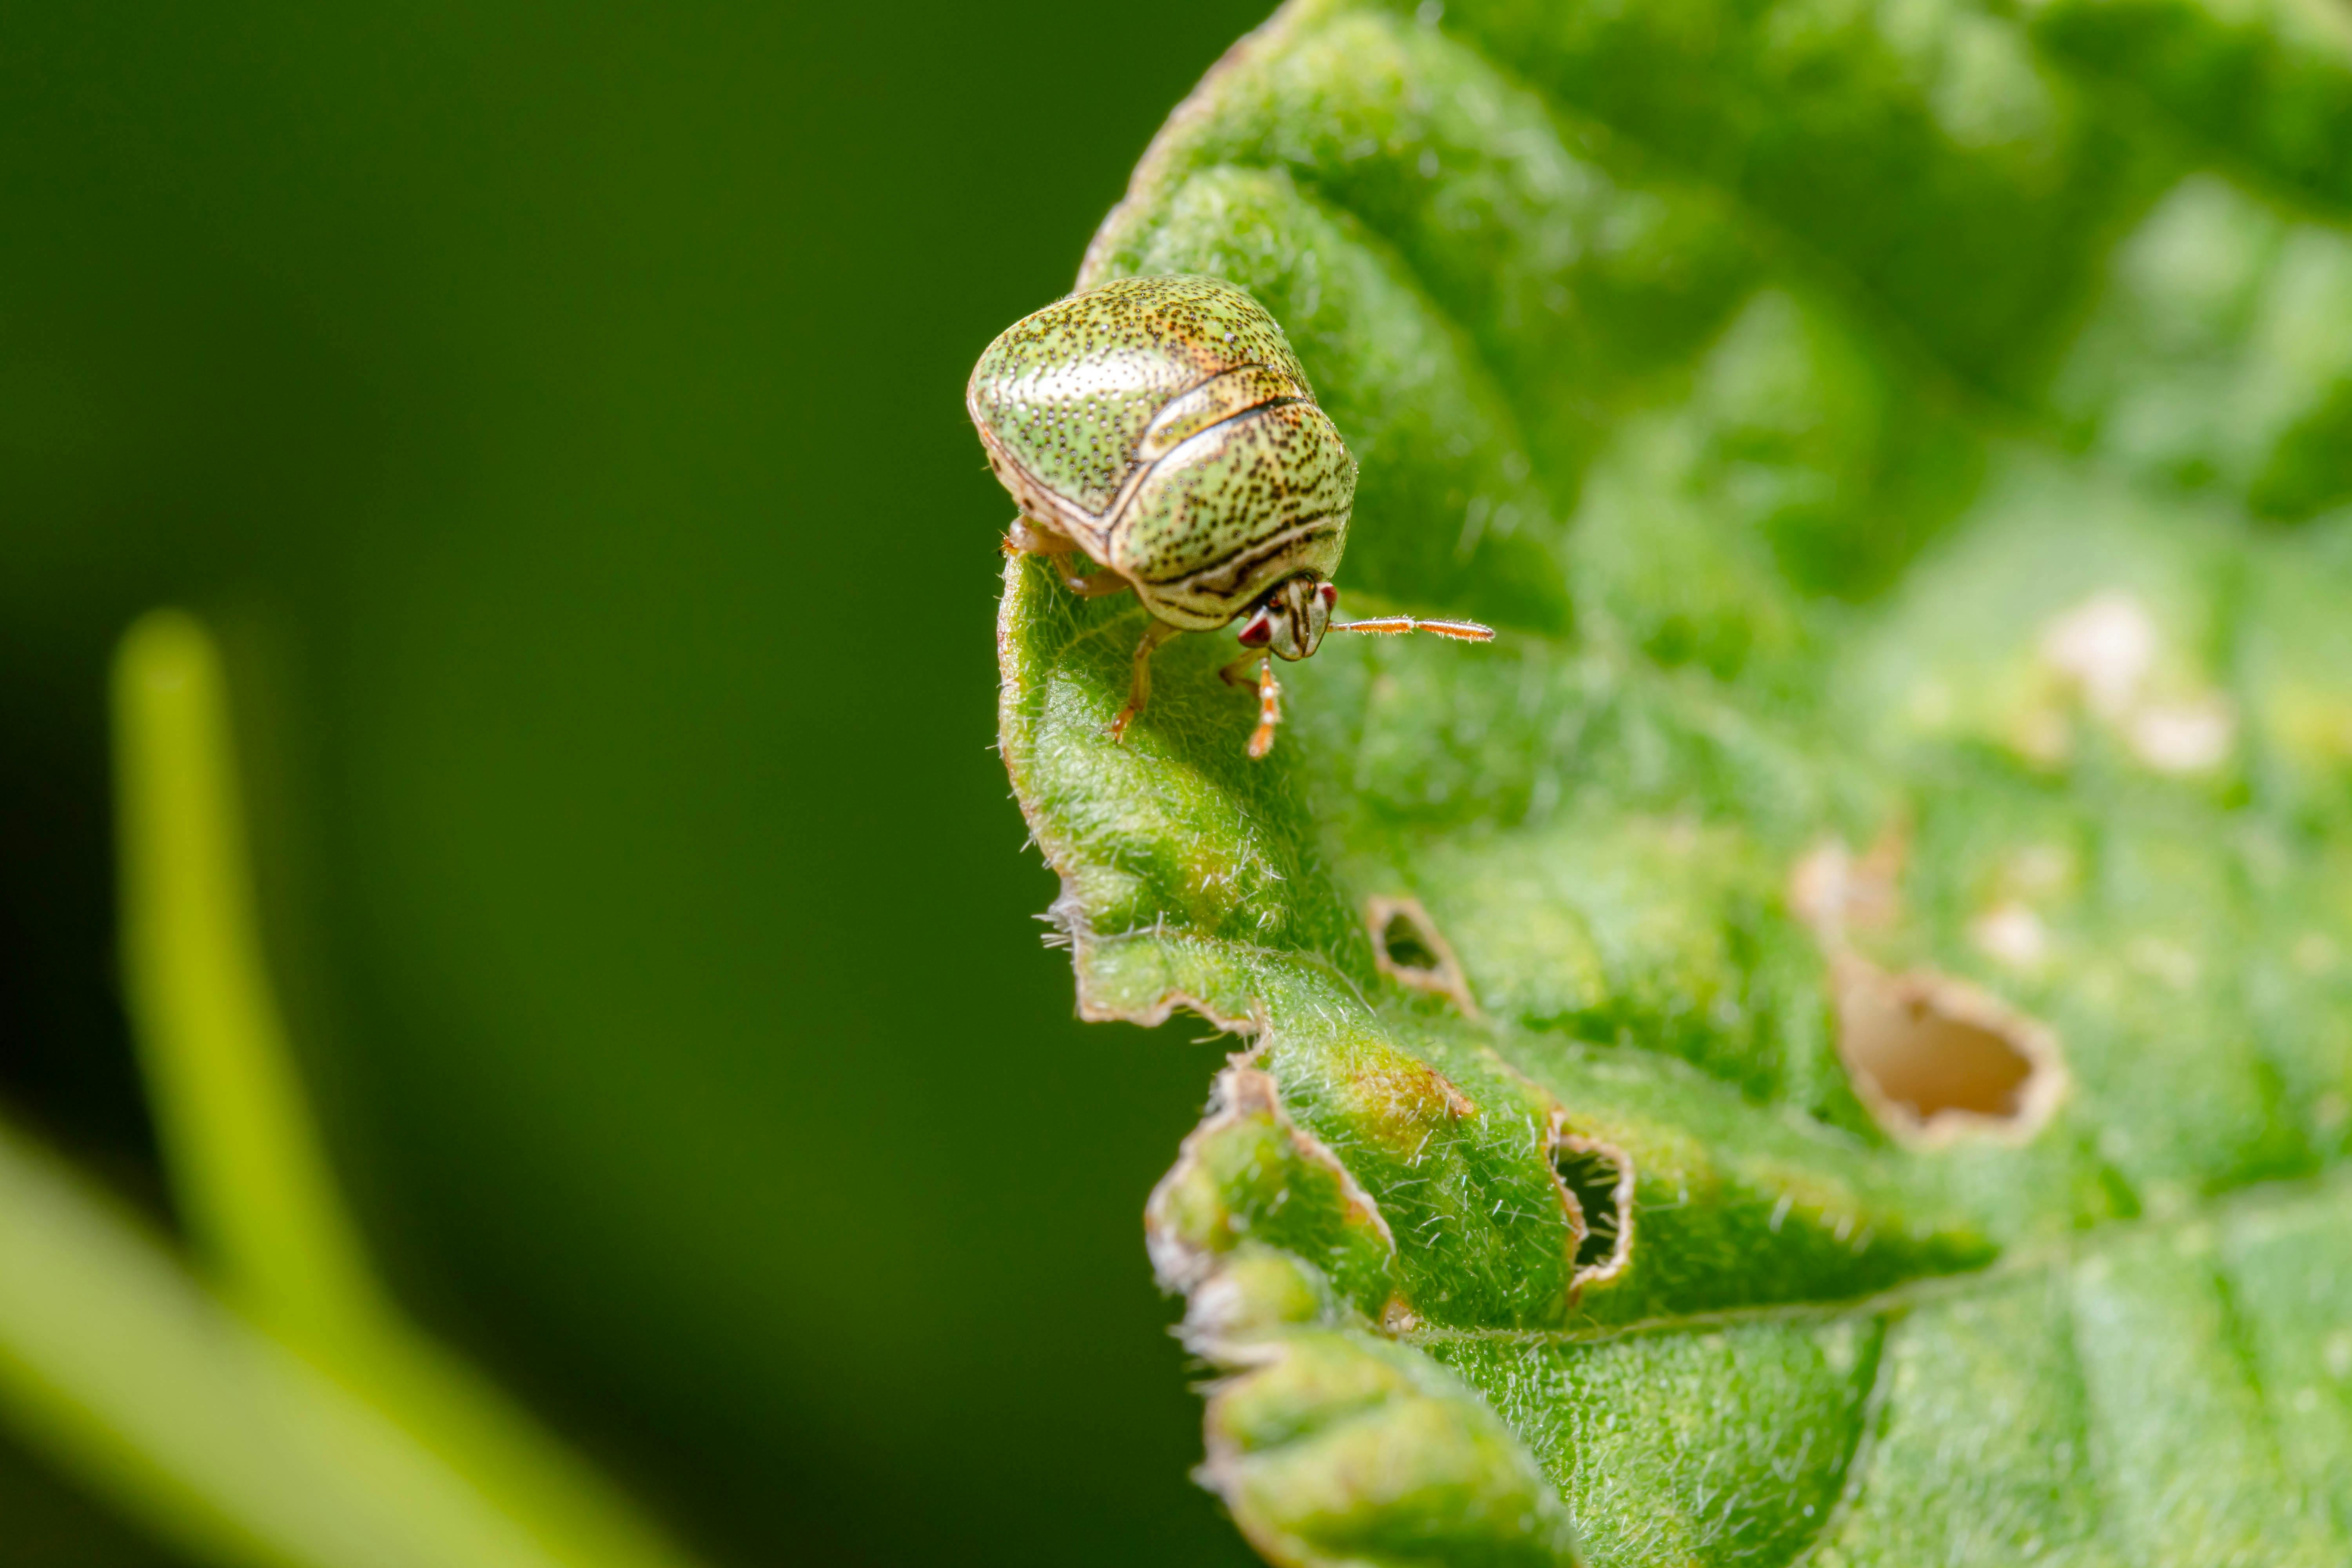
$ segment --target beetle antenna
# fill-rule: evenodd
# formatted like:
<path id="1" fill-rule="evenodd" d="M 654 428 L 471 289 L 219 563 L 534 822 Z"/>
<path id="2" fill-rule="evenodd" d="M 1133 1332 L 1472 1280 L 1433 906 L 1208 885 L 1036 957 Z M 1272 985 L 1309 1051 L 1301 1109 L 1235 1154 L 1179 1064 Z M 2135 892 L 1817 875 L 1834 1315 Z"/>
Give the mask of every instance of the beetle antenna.
<path id="1" fill-rule="evenodd" d="M 1425 632 L 1454 639 L 1473 642 L 1490 642 L 1496 637 L 1494 629 L 1482 624 L 1469 621 L 1422 618 L 1407 616 L 1391 616 L 1328 624 L 1327 630 L 1358 632 L 1380 635 L 1399 635 Z"/>

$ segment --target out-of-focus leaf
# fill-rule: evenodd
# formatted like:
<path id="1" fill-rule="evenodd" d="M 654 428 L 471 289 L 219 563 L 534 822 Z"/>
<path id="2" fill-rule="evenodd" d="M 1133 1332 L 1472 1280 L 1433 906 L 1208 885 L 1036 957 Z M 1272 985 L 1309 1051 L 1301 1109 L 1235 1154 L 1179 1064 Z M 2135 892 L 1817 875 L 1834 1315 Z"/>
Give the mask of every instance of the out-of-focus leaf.
<path id="1" fill-rule="evenodd" d="M 1207 1469 L 1251 1540 L 1276 1563 L 2335 1563 L 2352 1545 L 2352 19 L 2324 5 L 2230 8 L 2118 0 L 1376 4 L 1294 4 L 1237 47 L 1168 124 L 1091 250 L 1081 280 L 1187 271 L 1239 281 L 1276 313 L 1364 468 L 1342 584 L 1351 603 L 1480 616 L 1504 630 L 1488 649 L 1336 637 L 1287 679 L 1289 723 L 1266 763 L 1243 755 L 1255 712 L 1214 679 L 1222 645 L 1189 637 L 1161 651 L 1152 707 L 1119 746 L 1106 739 L 1142 612 L 1129 600 L 1076 601 L 1034 561 L 1006 568 L 1002 746 L 1034 835 L 1055 869 L 1087 1016 L 1148 1020 L 1185 1006 L 1253 1038 L 1150 1207 L 1153 1257 L 1213 1363 Z M 1975 1121 L 1902 1072 L 1979 1050 L 2019 1076 Z"/>
<path id="2" fill-rule="evenodd" d="M 147 1230 L 56 1160 L 0 1128 L 0 1415 L 161 1538 L 209 1562 L 296 1568 L 682 1568 L 688 1562 L 603 1480 L 496 1389 L 415 1329 L 378 1288 L 320 1145 L 265 973 L 247 869 L 220 660 L 209 637 L 190 617 L 163 612 L 132 627 L 119 656 L 114 692 L 121 779 L 126 979 L 179 1208 L 188 1217 L 208 1279 L 201 1280 Z"/>

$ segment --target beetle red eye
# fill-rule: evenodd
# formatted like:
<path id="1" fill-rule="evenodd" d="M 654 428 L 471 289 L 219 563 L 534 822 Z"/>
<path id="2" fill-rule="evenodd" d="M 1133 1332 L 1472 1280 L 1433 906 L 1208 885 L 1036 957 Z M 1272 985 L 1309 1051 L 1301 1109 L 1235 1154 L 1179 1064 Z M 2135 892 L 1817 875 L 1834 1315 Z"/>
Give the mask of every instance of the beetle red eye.
<path id="1" fill-rule="evenodd" d="M 1270 642 L 1272 635 L 1271 621 L 1265 610 L 1260 609 L 1244 626 L 1237 636 L 1241 646 L 1251 647 L 1263 647 Z"/>
<path id="2" fill-rule="evenodd" d="M 1320 586 L 1319 593 L 1327 609 L 1335 607 L 1339 597 L 1339 592 L 1336 585 L 1327 583 Z"/>

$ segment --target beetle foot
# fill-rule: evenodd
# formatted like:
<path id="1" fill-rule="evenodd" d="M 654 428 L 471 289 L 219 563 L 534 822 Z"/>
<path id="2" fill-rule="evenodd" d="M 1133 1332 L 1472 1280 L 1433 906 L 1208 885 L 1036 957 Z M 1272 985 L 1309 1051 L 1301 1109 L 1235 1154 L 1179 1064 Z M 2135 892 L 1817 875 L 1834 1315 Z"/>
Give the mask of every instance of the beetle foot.
<path id="1" fill-rule="evenodd" d="M 1257 684 L 1260 702 L 1260 720 L 1248 742 L 1248 755 L 1254 759 L 1262 759 L 1270 752 L 1281 717 L 1280 699 L 1281 688 L 1275 676 L 1273 661 L 1270 658 L 1263 661 Z"/>
<path id="2" fill-rule="evenodd" d="M 1149 700 L 1150 690 L 1150 659 L 1155 649 L 1163 642 L 1179 634 L 1181 628 L 1153 618 L 1149 621 L 1132 657 L 1130 692 L 1127 702 L 1113 721 L 1107 733 L 1114 743 L 1121 742 L 1129 725 Z"/>
<path id="3" fill-rule="evenodd" d="M 1128 579 L 1113 572 L 1106 571 L 1082 576 L 1071 573 L 1056 556 L 1055 563 L 1066 587 L 1076 595 L 1087 598 L 1105 596 L 1121 592 L 1131 585 Z"/>

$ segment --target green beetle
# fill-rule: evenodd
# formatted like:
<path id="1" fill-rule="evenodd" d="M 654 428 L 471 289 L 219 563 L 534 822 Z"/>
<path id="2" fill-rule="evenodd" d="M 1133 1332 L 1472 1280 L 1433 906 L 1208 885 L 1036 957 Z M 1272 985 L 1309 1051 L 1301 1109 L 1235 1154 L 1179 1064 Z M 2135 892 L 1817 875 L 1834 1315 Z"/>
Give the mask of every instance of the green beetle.
<path id="1" fill-rule="evenodd" d="M 1184 631 L 1212 631 L 1245 616 L 1237 637 L 1246 652 L 1222 672 L 1230 683 L 1256 685 L 1262 717 L 1248 751 L 1263 757 L 1280 718 L 1273 660 L 1312 656 L 1327 629 L 1391 634 L 1423 630 L 1463 640 L 1491 641 L 1493 631 L 1475 623 L 1397 616 L 1350 622 L 1330 620 L 1355 487 L 1356 464 L 1275 320 L 1239 287 L 1206 277 L 1152 277 L 1115 281 L 1069 297 L 1015 323 L 988 346 L 971 376 L 966 402 L 993 470 L 1020 507 L 1003 548 L 1051 558 L 1072 591 L 1089 596 L 1133 589 L 1150 616 L 1134 657 L 1131 694 L 1109 730 L 1118 741 L 1149 698 L 1150 656 L 1160 643 Z M 1089 576 L 1073 574 L 1066 558 L 1081 552 L 1101 569 Z"/>

